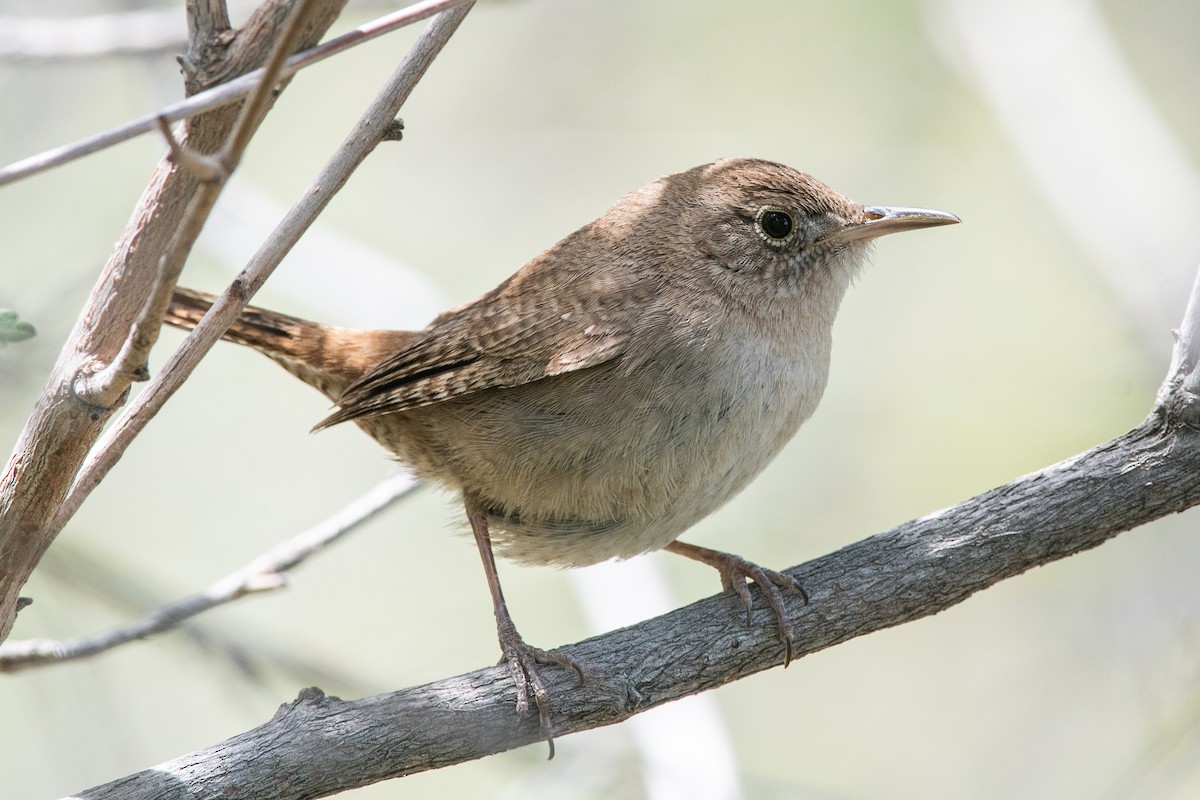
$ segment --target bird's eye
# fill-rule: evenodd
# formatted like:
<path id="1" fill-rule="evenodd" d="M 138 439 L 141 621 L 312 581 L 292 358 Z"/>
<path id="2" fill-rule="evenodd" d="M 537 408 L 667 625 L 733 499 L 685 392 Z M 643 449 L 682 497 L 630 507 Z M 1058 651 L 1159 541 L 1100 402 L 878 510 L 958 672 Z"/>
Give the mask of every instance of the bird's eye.
<path id="1" fill-rule="evenodd" d="M 790 239 L 794 229 L 794 224 L 791 215 L 783 211 L 765 206 L 758 213 L 755 221 L 757 230 L 766 242 L 774 246 L 780 246 Z"/>

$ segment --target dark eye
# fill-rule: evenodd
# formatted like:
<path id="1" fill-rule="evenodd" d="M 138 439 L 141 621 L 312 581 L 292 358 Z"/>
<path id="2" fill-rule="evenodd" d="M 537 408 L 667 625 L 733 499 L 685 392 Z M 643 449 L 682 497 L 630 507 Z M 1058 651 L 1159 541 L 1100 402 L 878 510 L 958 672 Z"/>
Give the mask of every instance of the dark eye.
<path id="1" fill-rule="evenodd" d="M 788 213 L 775 209 L 764 208 L 758 214 L 756 220 L 757 225 L 765 240 L 774 245 L 782 244 L 792 234 L 794 226 L 792 218 Z"/>

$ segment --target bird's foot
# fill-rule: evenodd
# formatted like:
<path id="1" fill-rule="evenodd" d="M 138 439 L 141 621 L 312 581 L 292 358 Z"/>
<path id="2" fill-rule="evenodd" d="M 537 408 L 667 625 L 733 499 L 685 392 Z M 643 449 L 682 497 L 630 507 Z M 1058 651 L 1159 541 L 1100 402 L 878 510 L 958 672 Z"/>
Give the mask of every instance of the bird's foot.
<path id="1" fill-rule="evenodd" d="M 567 656 L 537 648 L 526 643 L 509 618 L 498 622 L 498 635 L 503 655 L 499 663 L 508 665 L 517 694 L 516 711 L 522 716 L 528 711 L 531 695 L 537 708 L 540 730 L 549 745 L 549 758 L 553 759 L 555 752 L 549 706 L 549 694 L 538 665 L 555 664 L 574 671 L 582 684 L 584 677 L 583 671 L 576 661 Z"/>
<path id="2" fill-rule="evenodd" d="M 741 599 L 746 611 L 747 624 L 751 623 L 752 601 L 747 582 L 754 581 L 759 587 L 775 615 L 779 637 L 785 648 L 784 667 L 788 666 L 792 658 L 793 627 L 784 607 L 783 590 L 798 592 L 807 605 L 810 597 L 798 580 L 786 574 L 765 568 L 736 555 L 676 541 L 667 546 L 667 550 L 707 564 L 717 569 L 724 589 L 737 595 Z"/>
<path id="3" fill-rule="evenodd" d="M 567 656 L 550 652 L 528 645 L 517 630 L 508 611 L 499 582 L 488 526 L 488 513 L 467 501 L 467 515 L 480 553 L 493 602 L 499 643 L 503 654 L 500 664 L 507 663 L 517 694 L 516 710 L 522 717 L 528 710 L 531 693 L 538 710 L 539 727 L 549 746 L 549 758 L 553 759 L 555 752 L 549 706 L 549 694 L 538 665 L 551 663 L 575 670 L 581 685 L 585 675 L 578 664 Z"/>

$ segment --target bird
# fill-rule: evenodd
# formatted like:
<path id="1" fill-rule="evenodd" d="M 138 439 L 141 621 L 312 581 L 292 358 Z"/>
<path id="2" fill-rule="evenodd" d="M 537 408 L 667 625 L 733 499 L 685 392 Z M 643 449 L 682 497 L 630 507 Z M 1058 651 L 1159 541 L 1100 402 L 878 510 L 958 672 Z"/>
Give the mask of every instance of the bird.
<path id="1" fill-rule="evenodd" d="M 520 635 L 507 608 L 496 569 L 496 554 L 527 564 L 578 567 L 664 549 L 717 568 L 723 588 L 740 596 L 750 619 L 749 581 L 757 584 L 774 615 L 786 665 L 791 657 L 793 629 L 784 609 L 784 591 L 809 596 L 796 579 L 729 553 L 678 541 L 679 535 L 734 497 L 767 465 L 815 410 L 827 384 L 834 319 L 874 240 L 885 234 L 958 223 L 954 215 L 924 208 L 859 205 L 806 173 L 760 158 L 728 158 L 658 178 L 624 195 L 601 216 L 552 245 L 482 297 L 444 312 L 421 331 L 361 330 L 322 324 L 251 306 L 243 311 L 222 338 L 256 349 L 326 396 L 337 408 L 313 429 L 352 422 L 419 475 L 460 495 L 490 590 L 503 662 L 511 673 L 521 715 L 536 704 L 540 730 L 554 752 L 549 696 L 540 668 L 555 664 L 585 676 L 573 658 L 532 646 Z M 212 304 L 213 296 L 177 287 L 164 320 L 183 329 L 194 327 Z"/>

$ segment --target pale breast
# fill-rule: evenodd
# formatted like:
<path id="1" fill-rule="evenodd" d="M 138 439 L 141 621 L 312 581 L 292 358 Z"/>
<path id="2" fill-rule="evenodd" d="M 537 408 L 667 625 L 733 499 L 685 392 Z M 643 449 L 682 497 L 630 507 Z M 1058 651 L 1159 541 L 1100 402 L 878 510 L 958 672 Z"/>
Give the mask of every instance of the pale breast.
<path id="1" fill-rule="evenodd" d="M 633 367 L 622 361 L 517 387 L 495 390 L 403 413 L 405 436 L 383 443 L 427 476 L 473 496 L 490 509 L 494 543 L 501 554 L 525 562 L 578 566 L 660 549 L 740 491 L 773 458 L 815 408 L 826 383 L 828 343 L 817 343 L 802 361 L 794 352 L 781 353 L 756 338 L 736 346 L 682 354 L 665 350 Z M 389 426 L 362 424 L 377 439 Z"/>

